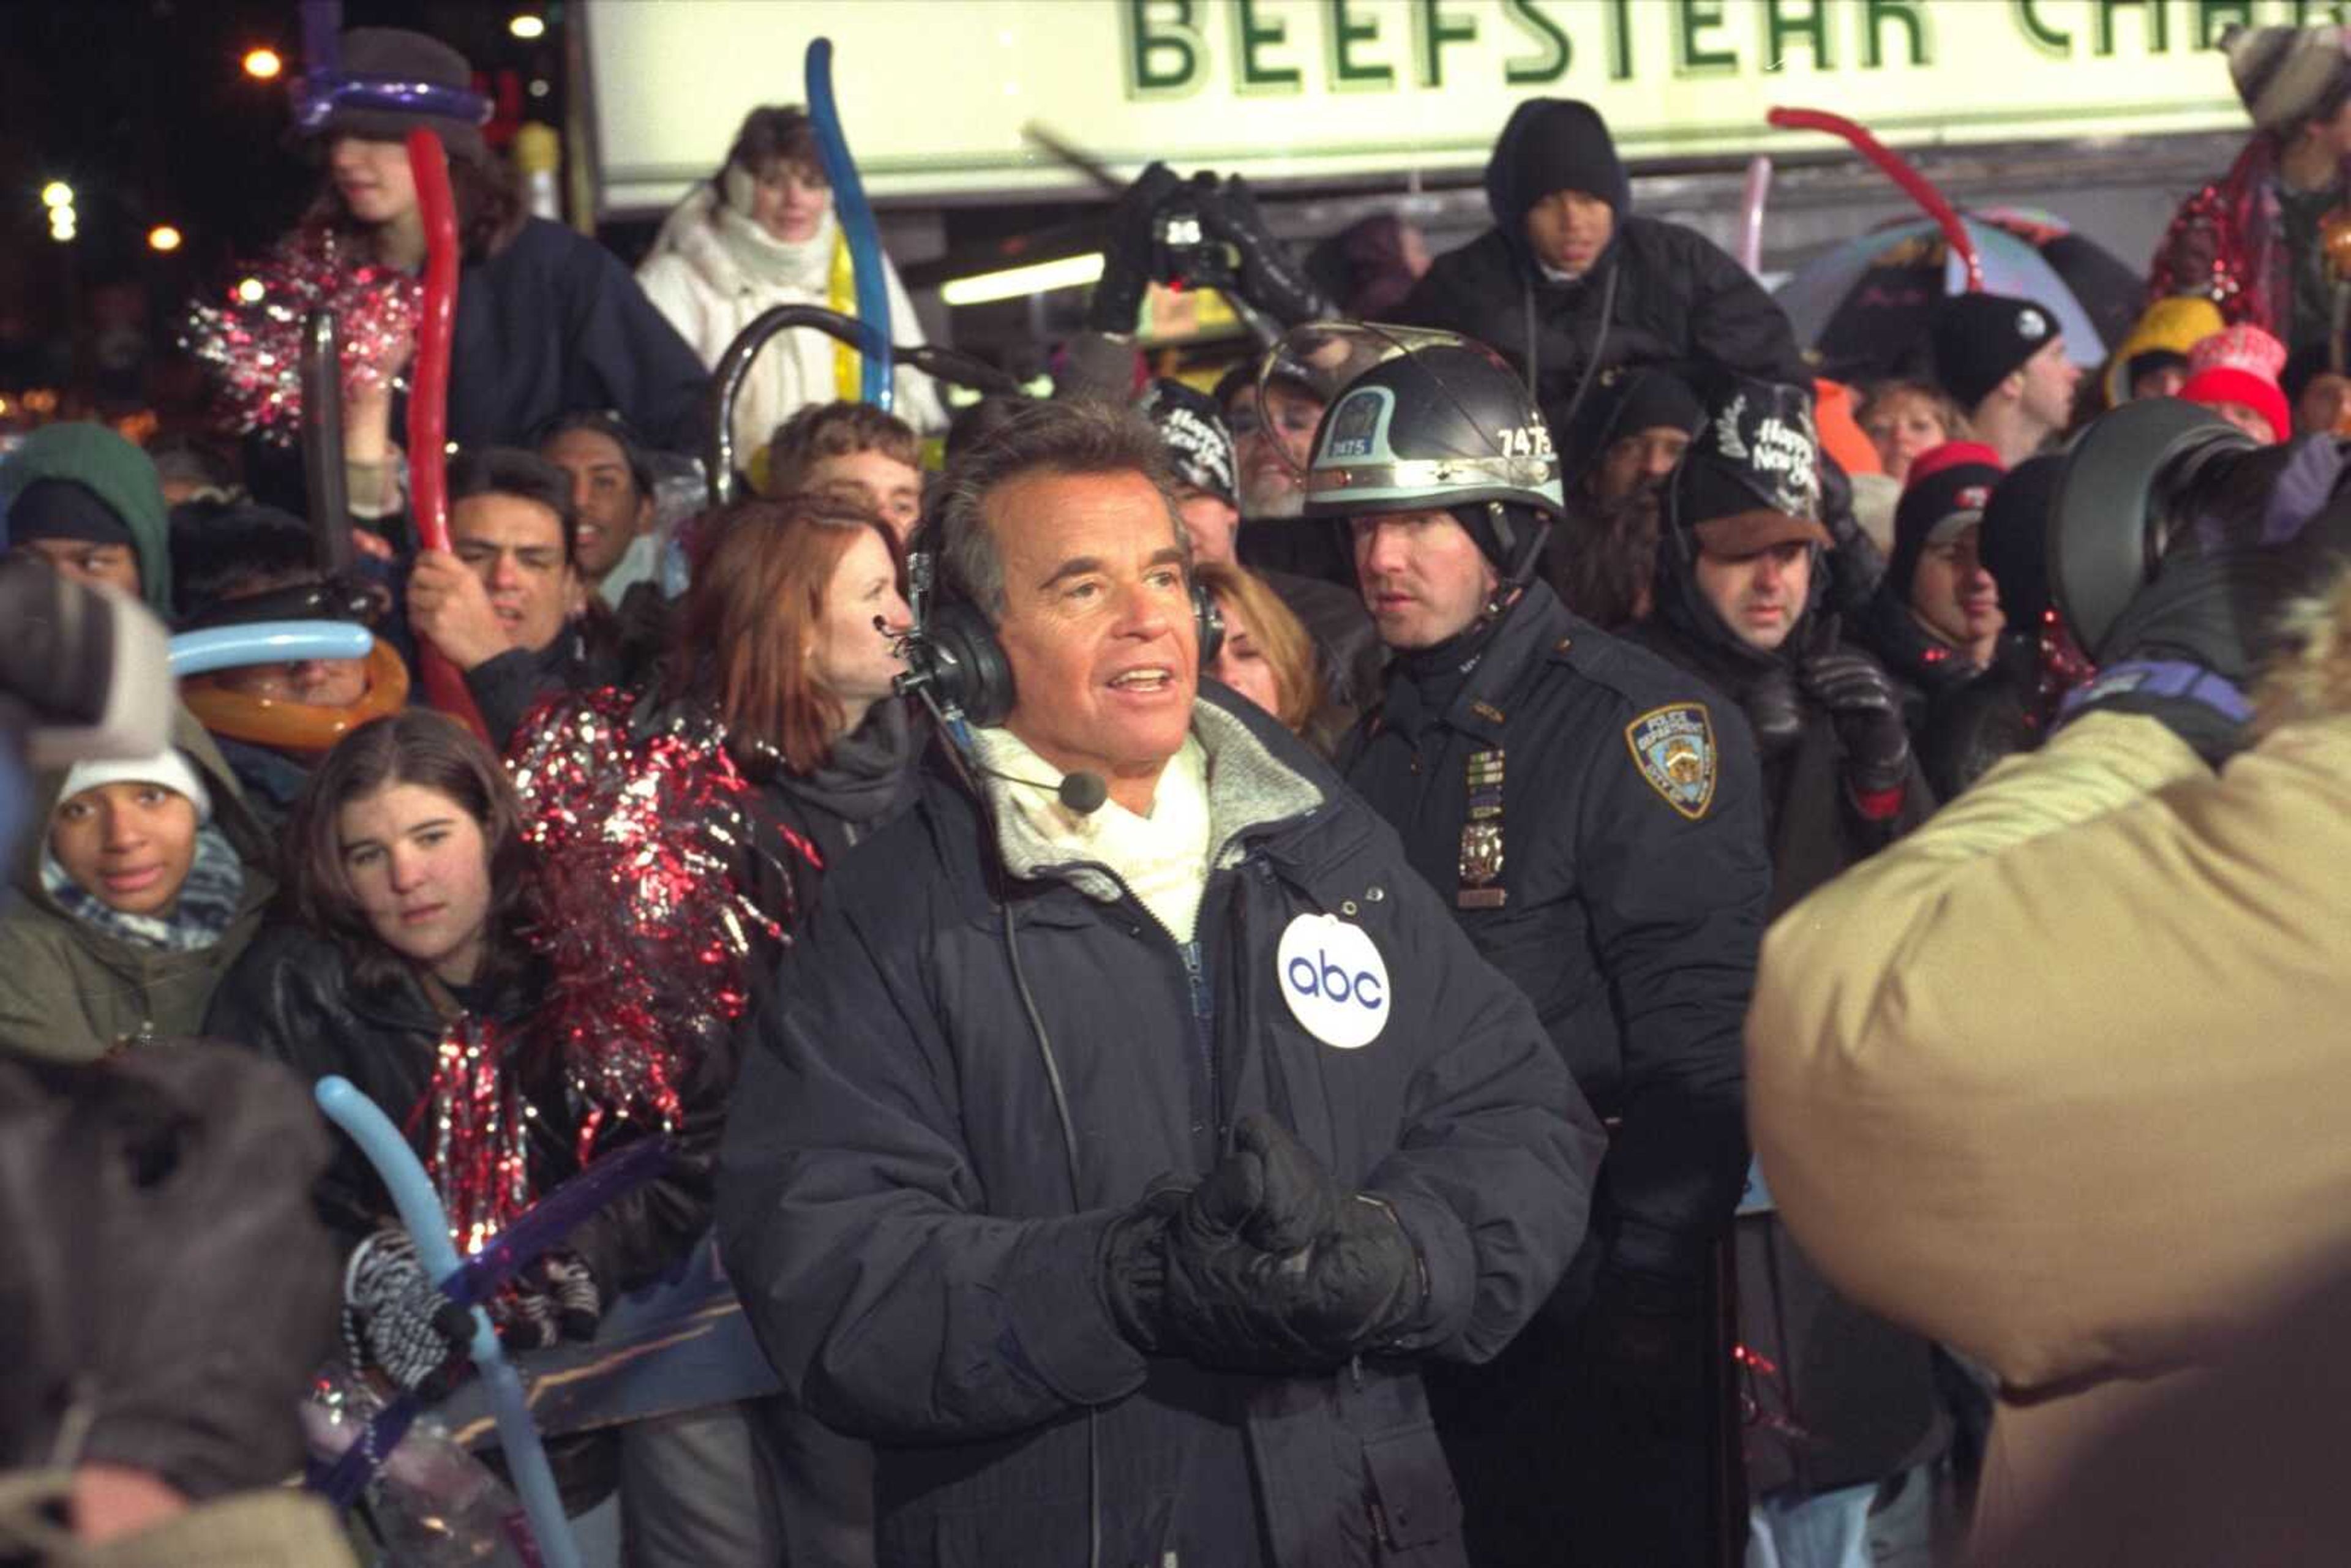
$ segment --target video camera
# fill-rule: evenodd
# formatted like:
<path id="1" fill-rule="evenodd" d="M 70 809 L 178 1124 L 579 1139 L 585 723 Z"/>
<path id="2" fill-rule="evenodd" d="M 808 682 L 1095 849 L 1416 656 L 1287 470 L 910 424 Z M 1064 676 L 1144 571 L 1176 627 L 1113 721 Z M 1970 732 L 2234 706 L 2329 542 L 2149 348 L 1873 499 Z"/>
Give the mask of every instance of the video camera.
<path id="1" fill-rule="evenodd" d="M 2067 452 L 2052 502 L 2047 531 L 2049 580 L 2055 604 L 2079 646 L 2097 664 L 2106 664 L 2128 650 L 2108 645 L 2126 607 L 2166 562 L 2189 557 L 2271 551 L 2303 573 L 2314 591 L 2351 523 L 2351 496 L 2345 495 L 2346 465 L 2327 436 L 2265 446 L 2203 408 L 2167 397 L 2129 402 L 2090 423 Z"/>

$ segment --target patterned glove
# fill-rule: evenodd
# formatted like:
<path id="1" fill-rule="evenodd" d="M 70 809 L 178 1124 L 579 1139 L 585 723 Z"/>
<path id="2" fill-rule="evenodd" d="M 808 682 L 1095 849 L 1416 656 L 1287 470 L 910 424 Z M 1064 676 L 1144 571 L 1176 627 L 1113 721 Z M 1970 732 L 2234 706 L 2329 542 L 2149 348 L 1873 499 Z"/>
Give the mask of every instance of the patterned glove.
<path id="1" fill-rule="evenodd" d="M 385 1227 L 363 1240 L 348 1260 L 344 1278 L 343 1331 L 347 1351 L 355 1367 L 374 1367 L 401 1389 L 413 1391 L 429 1403 L 446 1395 L 465 1365 L 474 1326 L 470 1314 L 439 1290 L 419 1259 L 413 1240 L 403 1229 Z"/>

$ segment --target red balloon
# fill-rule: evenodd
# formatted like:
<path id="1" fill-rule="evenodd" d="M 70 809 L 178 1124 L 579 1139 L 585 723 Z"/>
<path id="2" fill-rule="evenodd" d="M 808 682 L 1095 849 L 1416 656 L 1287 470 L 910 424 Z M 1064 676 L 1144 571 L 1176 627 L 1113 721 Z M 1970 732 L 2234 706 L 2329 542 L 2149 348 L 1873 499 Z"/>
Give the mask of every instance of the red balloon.
<path id="1" fill-rule="evenodd" d="M 447 402 L 459 258 L 455 203 L 448 176 L 445 151 L 436 131 L 422 128 L 410 131 L 405 144 L 428 251 L 408 406 L 407 434 L 412 512 L 421 542 L 429 549 L 450 550 L 446 473 Z M 456 666 L 435 646 L 422 641 L 418 649 L 418 675 L 432 706 L 459 719 L 486 741 L 495 745 Z"/>

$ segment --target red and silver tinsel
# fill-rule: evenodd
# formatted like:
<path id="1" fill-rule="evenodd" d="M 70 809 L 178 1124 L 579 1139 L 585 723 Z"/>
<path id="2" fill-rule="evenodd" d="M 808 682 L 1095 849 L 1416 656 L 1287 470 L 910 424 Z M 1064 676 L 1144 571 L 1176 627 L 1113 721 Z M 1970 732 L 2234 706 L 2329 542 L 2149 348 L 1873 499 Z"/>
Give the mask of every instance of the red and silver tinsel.
<path id="1" fill-rule="evenodd" d="M 298 438 L 301 421 L 300 347 L 306 320 L 319 308 L 331 308 L 337 315 L 345 395 L 398 382 L 396 371 L 412 350 L 421 304 L 421 284 L 401 270 L 355 259 L 349 240 L 326 228 L 306 228 L 286 238 L 264 260 L 242 269 L 217 302 L 191 307 L 183 330 L 183 345 L 212 371 L 218 389 L 220 423 L 239 434 L 258 434 L 277 444 L 292 445 Z"/>
<path id="2" fill-rule="evenodd" d="M 528 1151 L 532 1110 L 506 1059 L 507 1040 L 501 1030 L 468 1015 L 453 1020 L 437 1048 L 434 1072 L 417 1113 L 427 1124 L 408 1130 L 413 1144 L 421 1144 L 424 1166 L 442 1202 L 454 1242 L 462 1256 L 472 1256 L 508 1225 L 533 1201 Z"/>
<path id="3" fill-rule="evenodd" d="M 526 839 L 538 850 L 531 939 L 551 966 L 553 981 L 536 1022 L 562 1051 L 569 1084 L 591 1111 L 579 1130 L 579 1154 L 584 1164 L 607 1115 L 676 1128 L 683 1090 L 705 1057 L 721 1045 L 749 1000 L 752 956 L 784 941 L 791 911 L 764 912 L 741 885 L 757 850 L 745 803 L 753 788 L 734 763 L 716 719 L 678 719 L 647 735 L 632 734 L 630 694 L 608 690 L 568 697 L 527 721 L 509 766 L 524 804 Z"/>

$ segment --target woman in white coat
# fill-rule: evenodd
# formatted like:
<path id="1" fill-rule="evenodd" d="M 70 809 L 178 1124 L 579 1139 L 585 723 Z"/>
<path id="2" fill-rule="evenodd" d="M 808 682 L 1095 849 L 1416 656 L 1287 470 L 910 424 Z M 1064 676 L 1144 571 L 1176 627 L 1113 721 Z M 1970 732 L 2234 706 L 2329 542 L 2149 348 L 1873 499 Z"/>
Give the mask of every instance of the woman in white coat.
<path id="1" fill-rule="evenodd" d="M 731 340 L 763 310 L 781 303 L 807 303 L 855 314 L 852 270 L 810 119 L 800 108 L 768 106 L 749 112 L 717 174 L 695 187 L 670 214 L 636 277 L 646 296 L 714 370 Z M 771 338 L 750 368 L 735 403 L 733 434 L 739 462 L 747 464 L 780 423 L 804 404 L 858 397 L 861 361 L 855 350 L 822 333 L 799 329 Z M 929 377 L 904 369 L 894 377 L 895 413 L 920 431 L 944 425 L 945 413 Z M 925 340 L 904 285 L 884 257 L 893 341 L 909 345 Z"/>

